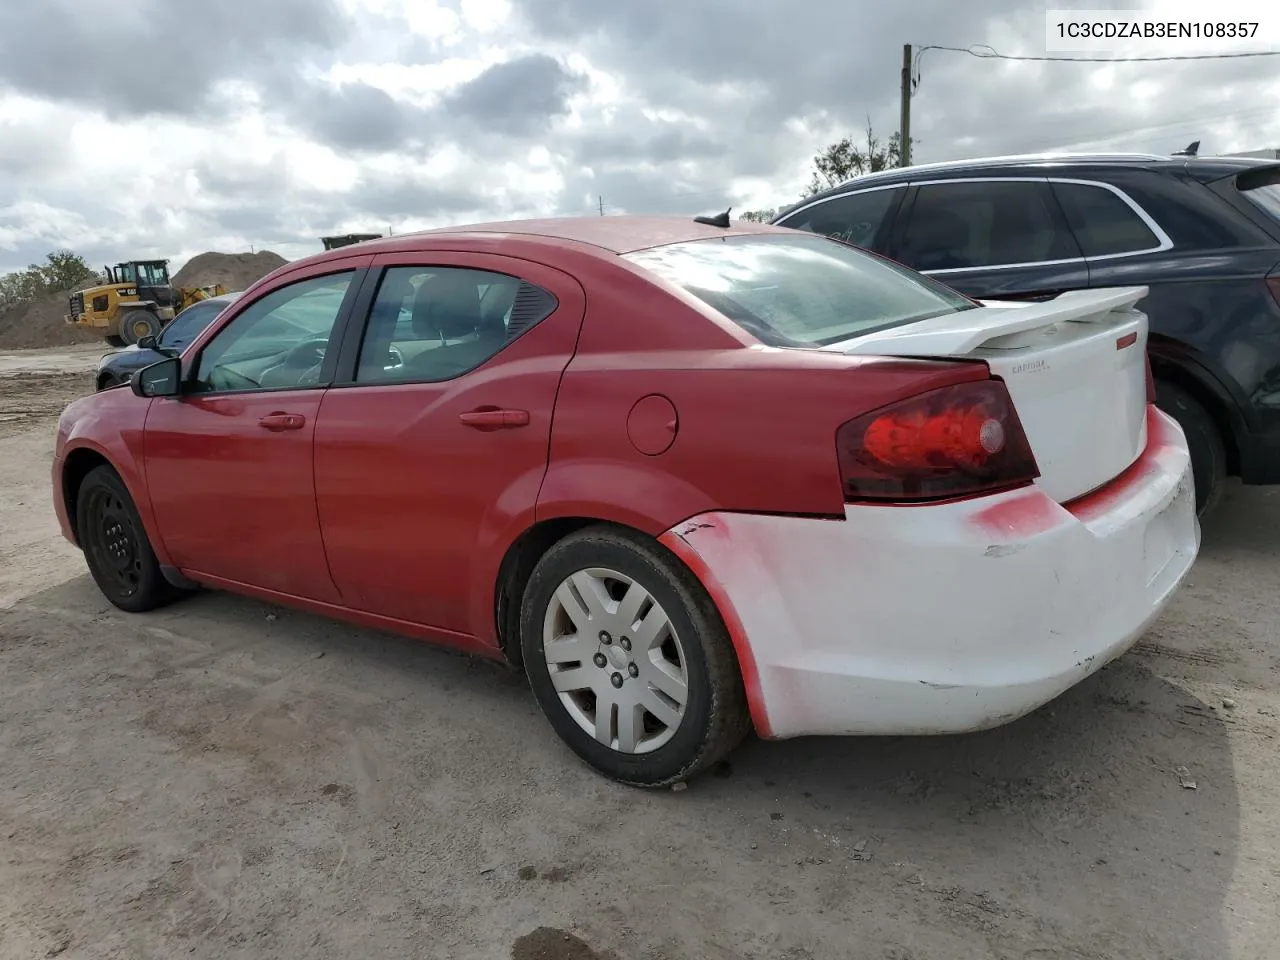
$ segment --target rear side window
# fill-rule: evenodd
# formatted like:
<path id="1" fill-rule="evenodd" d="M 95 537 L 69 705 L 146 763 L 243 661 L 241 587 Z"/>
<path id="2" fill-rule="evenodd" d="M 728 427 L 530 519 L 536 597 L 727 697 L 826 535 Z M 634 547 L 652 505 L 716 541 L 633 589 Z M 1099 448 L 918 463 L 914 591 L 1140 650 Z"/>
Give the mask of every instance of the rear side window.
<path id="1" fill-rule="evenodd" d="M 692 241 L 629 253 L 626 258 L 693 294 L 762 342 L 783 347 L 816 347 L 835 343 L 870 332 L 974 308 L 978 305 L 941 284 L 880 258 L 823 237 L 798 235 L 756 235 Z"/>
<path id="2" fill-rule="evenodd" d="M 918 270 L 967 269 L 1077 259 L 1081 255 L 1067 225 L 1055 208 L 1053 197 L 1044 181 L 982 181 L 922 184 L 910 212 L 898 258 Z"/>
<path id="3" fill-rule="evenodd" d="M 553 313 L 559 304 L 553 294 L 516 277 L 472 268 L 424 266 L 398 266 L 387 268 L 381 280 L 364 336 L 355 380 L 361 383 L 432 382 L 451 380 L 490 360 L 512 341 Z"/>
<path id="4" fill-rule="evenodd" d="M 874 190 L 834 197 L 801 210 L 782 221 L 778 225 L 824 235 L 865 248 L 873 248 L 877 236 L 889 212 L 897 206 L 905 188 Z"/>
<path id="5" fill-rule="evenodd" d="M 1161 248 L 1161 241 L 1133 207 L 1117 193 L 1100 186 L 1077 183 L 1054 182 L 1052 186 L 1084 256 L 1097 257 L 1130 254 L 1154 250 Z"/>

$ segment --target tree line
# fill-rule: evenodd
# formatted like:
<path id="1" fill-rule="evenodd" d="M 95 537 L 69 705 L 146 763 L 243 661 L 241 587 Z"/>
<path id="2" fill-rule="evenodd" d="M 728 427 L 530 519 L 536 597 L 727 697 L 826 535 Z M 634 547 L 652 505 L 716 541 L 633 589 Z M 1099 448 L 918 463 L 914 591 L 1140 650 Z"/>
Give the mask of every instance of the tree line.
<path id="1" fill-rule="evenodd" d="M 813 169 L 809 185 L 799 198 L 801 200 L 838 185 L 854 177 L 902 166 L 901 134 L 895 132 L 885 142 L 875 135 L 868 118 L 864 139 L 857 142 L 850 136 L 831 144 L 813 158 Z M 779 207 L 746 211 L 738 215 L 739 220 L 768 223 L 781 211 Z M 912 137 L 912 147 L 918 142 Z"/>
<path id="2" fill-rule="evenodd" d="M 31 264 L 25 269 L 0 276 L 0 310 L 34 301 L 49 294 L 65 292 L 103 282 L 101 274 L 89 267 L 83 257 L 68 249 L 59 249 L 48 254 L 43 264 Z"/>

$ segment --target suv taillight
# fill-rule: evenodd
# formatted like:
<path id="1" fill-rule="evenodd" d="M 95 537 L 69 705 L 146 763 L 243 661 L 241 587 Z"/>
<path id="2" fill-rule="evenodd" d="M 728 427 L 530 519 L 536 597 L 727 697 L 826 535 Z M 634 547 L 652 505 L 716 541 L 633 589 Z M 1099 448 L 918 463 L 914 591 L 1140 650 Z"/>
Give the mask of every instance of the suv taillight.
<path id="1" fill-rule="evenodd" d="M 836 431 L 837 452 L 846 502 L 923 502 L 974 496 L 1028 485 L 1040 474 L 1025 433 L 1004 383 L 997 380 L 973 381 L 936 389 L 846 422 Z"/>

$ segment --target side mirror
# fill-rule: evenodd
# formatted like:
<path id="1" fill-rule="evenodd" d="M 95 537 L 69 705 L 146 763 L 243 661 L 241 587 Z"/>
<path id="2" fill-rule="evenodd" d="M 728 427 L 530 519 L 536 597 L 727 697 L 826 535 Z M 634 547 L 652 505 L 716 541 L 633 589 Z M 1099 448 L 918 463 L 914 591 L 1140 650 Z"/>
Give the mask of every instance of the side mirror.
<path id="1" fill-rule="evenodd" d="M 155 336 L 151 335 L 147 335 L 139 339 L 137 342 L 138 347 L 143 350 L 157 350 L 157 340 Z"/>
<path id="2" fill-rule="evenodd" d="M 181 383 L 181 358 L 171 357 L 155 363 L 135 372 L 131 378 L 131 388 L 134 394 L 140 397 L 174 397 L 179 395 Z"/>

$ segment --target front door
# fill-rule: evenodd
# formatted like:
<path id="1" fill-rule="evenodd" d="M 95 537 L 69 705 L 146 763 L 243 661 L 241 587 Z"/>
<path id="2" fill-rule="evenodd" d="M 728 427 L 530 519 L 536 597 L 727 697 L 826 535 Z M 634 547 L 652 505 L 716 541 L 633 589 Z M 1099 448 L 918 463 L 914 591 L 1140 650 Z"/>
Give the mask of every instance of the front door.
<path id="1" fill-rule="evenodd" d="M 348 385 L 336 385 L 325 394 L 316 431 L 315 450 L 317 501 L 331 572 L 349 607 L 472 636 L 484 629 L 472 613 L 484 607 L 477 597 L 492 582 L 506 542 L 531 521 L 547 460 L 554 401 L 563 370 L 572 358 L 584 311 L 584 296 L 578 282 L 554 269 L 502 256 L 456 254 L 384 254 L 374 266 L 385 266 Z"/>
<path id="2" fill-rule="evenodd" d="M 361 274 L 352 268 L 287 283 L 245 305 L 198 350 L 180 398 L 153 400 L 145 426 L 144 451 L 149 489 L 161 537 L 175 564 L 190 575 L 203 575 L 310 599 L 337 603 L 341 599 L 327 569 L 315 506 L 312 445 L 318 413 L 334 360 L 327 348 Z"/>

